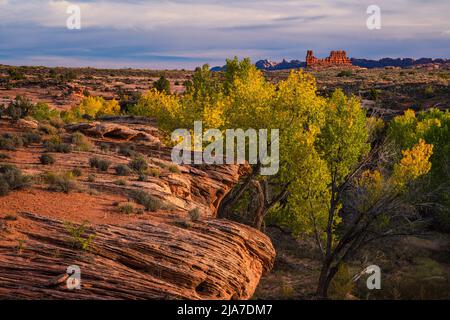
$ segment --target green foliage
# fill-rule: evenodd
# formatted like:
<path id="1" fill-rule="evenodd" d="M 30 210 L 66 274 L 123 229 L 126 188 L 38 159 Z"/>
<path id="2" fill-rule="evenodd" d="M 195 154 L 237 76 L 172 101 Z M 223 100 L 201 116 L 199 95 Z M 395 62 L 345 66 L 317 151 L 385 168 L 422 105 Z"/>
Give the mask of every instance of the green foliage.
<path id="1" fill-rule="evenodd" d="M 72 247 L 84 251 L 90 251 L 93 246 L 93 242 L 95 238 L 95 234 L 92 233 L 87 235 L 88 227 L 89 229 L 88 222 L 84 221 L 81 225 L 76 225 L 69 222 L 64 222 L 64 226 L 66 230 L 69 234 L 71 238 L 71 243 Z"/>
<path id="2" fill-rule="evenodd" d="M 139 173 L 141 173 L 145 172 L 148 168 L 148 164 L 146 160 L 143 156 L 140 155 L 132 159 L 129 164 L 129 167 L 135 171 Z"/>
<path id="3" fill-rule="evenodd" d="M 39 121 L 50 120 L 55 118 L 59 118 L 60 114 L 59 111 L 58 111 L 54 109 L 50 109 L 48 105 L 45 103 L 39 102 L 32 108 L 31 115 L 33 118 Z"/>
<path id="4" fill-rule="evenodd" d="M 55 160 L 53 156 L 49 154 L 42 154 L 39 158 L 41 164 L 46 165 L 54 164 L 55 162 Z"/>
<path id="5" fill-rule="evenodd" d="M 168 80 L 163 76 L 161 76 L 160 79 L 154 82 L 154 87 L 158 92 L 162 92 L 166 94 L 170 95 L 171 91 L 170 85 L 170 81 Z"/>
<path id="6" fill-rule="evenodd" d="M 32 111 L 34 106 L 31 101 L 23 96 L 19 95 L 18 94 L 14 100 L 10 102 L 8 106 L 3 112 L 5 115 L 10 117 L 11 119 L 16 120 L 23 118 L 24 118 L 29 115 Z"/>
<path id="7" fill-rule="evenodd" d="M 353 76 L 353 72 L 350 70 L 344 70 L 340 71 L 337 75 L 337 77 L 349 77 Z"/>
<path id="8" fill-rule="evenodd" d="M 91 151 L 93 148 L 93 144 L 85 135 L 80 132 L 77 132 L 73 133 L 71 138 L 72 142 L 75 146 L 75 149 L 79 151 Z"/>
<path id="9" fill-rule="evenodd" d="M 199 208 L 195 208 L 191 210 L 190 210 L 188 214 L 190 220 L 195 222 L 199 220 L 201 215 L 200 216 L 200 212 Z"/>
<path id="10" fill-rule="evenodd" d="M 123 164 L 119 164 L 114 168 L 116 172 L 117 175 L 122 176 L 127 176 L 131 174 L 132 172 L 132 171 L 129 166 Z"/>
<path id="11" fill-rule="evenodd" d="M 109 168 L 112 162 L 110 160 L 102 159 L 101 159 L 97 157 L 93 157 L 89 159 L 89 164 L 91 168 L 95 168 L 101 171 L 106 172 Z"/>
<path id="12" fill-rule="evenodd" d="M 24 142 L 21 136 L 16 134 L 8 133 L 4 133 L 0 138 L 0 148 L 1 150 L 14 151 L 18 148 L 22 147 L 24 146 Z"/>
<path id="13" fill-rule="evenodd" d="M 30 181 L 29 177 L 23 175 L 21 171 L 17 167 L 7 164 L 3 164 L 5 165 L 0 165 L 0 196 L 6 195 L 11 191 L 21 189 L 28 186 Z"/>
<path id="14" fill-rule="evenodd" d="M 120 212 L 126 214 L 132 214 L 134 211 L 134 205 L 131 203 L 126 203 L 119 205 L 118 209 L 119 211 Z"/>
<path id="15" fill-rule="evenodd" d="M 158 198 L 148 194 L 144 191 L 140 190 L 137 190 L 130 193 L 130 197 L 133 199 L 139 204 L 143 205 L 146 211 L 155 211 L 159 209 L 163 208 L 163 204 L 161 200 Z"/>
<path id="16" fill-rule="evenodd" d="M 44 180 L 48 185 L 49 190 L 57 192 L 71 193 L 70 192 L 77 188 L 77 184 L 74 180 L 73 172 L 57 173 L 49 172 L 44 176 Z"/>
<path id="17" fill-rule="evenodd" d="M 51 138 L 51 139 L 44 142 L 44 146 L 46 150 L 46 152 L 68 153 L 72 152 L 72 148 L 70 144 L 64 143 L 60 141 L 60 138 L 56 137 Z"/>

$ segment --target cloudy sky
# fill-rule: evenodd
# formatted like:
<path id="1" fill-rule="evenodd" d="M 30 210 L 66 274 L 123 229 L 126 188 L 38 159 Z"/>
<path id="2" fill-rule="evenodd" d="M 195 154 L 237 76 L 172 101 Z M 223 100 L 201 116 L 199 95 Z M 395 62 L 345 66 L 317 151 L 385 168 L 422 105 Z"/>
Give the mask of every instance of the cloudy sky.
<path id="1" fill-rule="evenodd" d="M 304 60 L 307 49 L 313 49 L 318 57 L 326 56 L 330 50 L 346 49 L 349 56 L 361 58 L 400 57 L 441 57 L 450 58 L 450 0 L 221 0 L 130 0 L 126 1 L 106 0 L 63 1 L 57 0 L 0 0 L 0 64 L 27 65 L 70 66 L 168 68 L 192 68 L 201 64 L 222 65 L 228 56 L 250 57 L 254 60 L 263 59 L 280 60 L 284 58 Z M 381 8 L 381 30 L 370 30 L 366 27 L 367 7 L 374 4 Z M 69 30 L 65 24 L 69 16 L 66 11 L 71 4 L 81 8 L 81 30 Z"/>

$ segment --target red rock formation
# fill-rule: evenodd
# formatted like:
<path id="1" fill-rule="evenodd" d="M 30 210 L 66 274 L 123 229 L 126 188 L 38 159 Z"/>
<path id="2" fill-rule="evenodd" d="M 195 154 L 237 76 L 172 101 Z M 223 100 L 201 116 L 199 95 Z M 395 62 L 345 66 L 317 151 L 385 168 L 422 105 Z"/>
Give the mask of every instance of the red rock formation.
<path id="1" fill-rule="evenodd" d="M 323 59 L 319 59 L 315 57 L 312 50 L 307 51 L 306 61 L 307 67 L 314 68 L 334 67 L 345 66 L 352 66 L 351 60 L 347 56 L 345 51 L 331 51 L 330 56 Z"/>

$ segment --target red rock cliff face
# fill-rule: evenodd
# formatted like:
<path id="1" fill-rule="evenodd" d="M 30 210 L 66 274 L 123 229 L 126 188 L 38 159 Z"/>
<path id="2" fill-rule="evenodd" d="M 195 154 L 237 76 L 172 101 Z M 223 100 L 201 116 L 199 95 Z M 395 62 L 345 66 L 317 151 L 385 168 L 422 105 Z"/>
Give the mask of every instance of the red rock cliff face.
<path id="1" fill-rule="evenodd" d="M 330 56 L 323 59 L 319 59 L 315 57 L 312 50 L 307 51 L 306 61 L 307 67 L 316 68 L 343 66 L 352 66 L 351 60 L 347 56 L 345 51 L 331 51 Z"/>
<path id="2" fill-rule="evenodd" d="M 113 151 L 105 152 L 98 148 L 88 152 L 74 151 L 69 154 L 58 154 L 54 170 L 79 168 L 84 174 L 77 181 L 81 191 L 67 194 L 48 191 L 40 185 L 33 185 L 27 189 L 13 192 L 0 198 L 0 298 L 31 299 L 250 299 L 262 274 L 273 267 L 275 251 L 269 238 L 253 228 L 231 221 L 216 218 L 216 212 L 221 200 L 245 173 L 245 167 L 234 165 L 179 166 L 176 171 L 169 171 L 171 149 L 162 145 L 157 136 L 157 129 L 149 123 L 141 123 L 135 118 L 120 118 L 98 122 L 68 126 L 62 136 L 67 140 L 71 131 L 82 131 L 96 144 L 108 144 L 111 151 L 125 144 L 134 146 L 154 168 L 158 167 L 159 174 L 144 181 L 129 176 L 126 186 L 114 184 L 117 177 L 112 170 L 102 173 L 96 172 L 95 182 L 89 182 L 86 177 L 94 171 L 88 165 L 90 157 L 95 156 L 110 159 L 113 166 L 127 163 L 132 159 Z M 141 190 L 163 202 L 164 206 L 159 209 L 138 214 L 119 213 L 111 201 L 131 201 L 126 197 L 132 190 Z M 10 152 L 8 161 L 28 174 L 39 174 L 49 169 L 36 161 L 42 152 L 42 143 Z M 66 268 L 75 264 L 81 268 L 81 289 L 68 290 Z M 83 237 L 94 236 L 88 250 L 79 249 L 79 240 L 71 231 L 84 220 L 88 220 Z M 0 120 L 0 133 L 18 130 L 8 122 Z M 196 207 L 201 215 L 195 219 L 190 218 L 189 211 Z M 83 190 L 96 189 L 95 193 L 83 192 Z"/>

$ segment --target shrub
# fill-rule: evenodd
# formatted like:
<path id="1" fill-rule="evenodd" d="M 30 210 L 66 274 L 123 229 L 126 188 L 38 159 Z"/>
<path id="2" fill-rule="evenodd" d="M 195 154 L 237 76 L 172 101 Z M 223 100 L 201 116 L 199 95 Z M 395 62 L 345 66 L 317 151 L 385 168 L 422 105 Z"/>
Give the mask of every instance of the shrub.
<path id="1" fill-rule="evenodd" d="M 140 173 L 138 177 L 138 181 L 144 182 L 147 181 L 148 178 L 146 174 L 142 173 Z"/>
<path id="2" fill-rule="evenodd" d="M 188 214 L 191 221 L 198 221 L 200 218 L 200 210 L 197 208 L 193 208 L 195 209 L 190 210 Z"/>
<path id="3" fill-rule="evenodd" d="M 95 157 L 94 157 L 89 160 L 89 164 L 91 168 L 96 168 L 101 171 L 106 172 L 109 168 L 111 164 L 111 162 L 110 160 L 102 159 Z"/>
<path id="4" fill-rule="evenodd" d="M 161 76 L 160 79 L 154 82 L 154 87 L 157 91 L 166 93 L 166 94 L 170 95 L 171 91 L 170 85 L 170 81 L 168 80 L 163 76 Z"/>
<path id="5" fill-rule="evenodd" d="M 10 151 L 14 151 L 18 148 L 22 147 L 24 145 L 22 137 L 16 134 L 6 133 L 0 137 L 0 149 Z"/>
<path id="6" fill-rule="evenodd" d="M 50 109 L 48 105 L 45 103 L 40 102 L 33 106 L 33 107 L 30 113 L 31 116 L 35 119 L 39 121 L 49 120 L 55 118 L 59 118 L 59 111 L 52 109 Z"/>
<path id="7" fill-rule="evenodd" d="M 130 175 L 132 171 L 128 166 L 123 164 L 120 164 L 115 167 L 116 174 L 120 176 L 126 176 Z"/>
<path id="8" fill-rule="evenodd" d="M 16 120 L 23 118 L 24 118 L 29 115 L 32 111 L 33 107 L 34 107 L 31 101 L 23 96 L 18 95 L 8 106 L 4 112 L 4 114 L 10 117 L 11 119 Z"/>
<path id="9" fill-rule="evenodd" d="M 68 144 L 67 143 L 46 141 L 47 142 L 43 145 L 45 146 L 47 152 L 70 153 L 71 151 L 71 146 Z"/>
<path id="10" fill-rule="evenodd" d="M 41 164 L 46 165 L 54 164 L 55 162 L 55 160 L 53 156 L 49 154 L 42 154 L 39 158 Z"/>
<path id="11" fill-rule="evenodd" d="M 10 156 L 4 153 L 0 153 L 0 159 L 10 159 Z"/>
<path id="12" fill-rule="evenodd" d="M 155 211 L 161 208 L 162 208 L 162 203 L 160 199 L 150 195 L 145 192 L 141 190 L 137 190 L 130 193 L 130 197 L 136 201 L 139 204 L 143 205 L 146 211 Z"/>
<path id="13" fill-rule="evenodd" d="M 114 184 L 119 186 L 123 186 L 127 185 L 127 184 L 126 180 L 122 179 L 117 179 L 119 180 L 116 180 L 113 182 Z"/>
<path id="14" fill-rule="evenodd" d="M 72 246 L 75 248 L 85 251 L 89 251 L 92 247 L 92 243 L 95 237 L 95 234 L 91 234 L 87 235 L 86 233 L 87 227 L 87 222 L 83 222 L 83 224 L 77 226 L 69 222 L 65 222 L 64 224 L 66 231 L 70 234 L 71 238 Z"/>
<path id="15" fill-rule="evenodd" d="M 20 189 L 25 187 L 29 185 L 29 181 L 30 181 L 29 177 L 23 175 L 19 169 L 12 165 L 7 164 L 5 165 L 0 165 L 0 195 L 2 196 L 7 195 L 10 191 Z"/>
<path id="16" fill-rule="evenodd" d="M 132 214 L 134 212 L 134 208 L 133 204 L 129 203 L 124 203 L 126 204 L 120 204 L 118 208 L 119 212 L 126 214 Z"/>
<path id="17" fill-rule="evenodd" d="M 179 167 L 176 165 L 170 165 L 169 167 L 169 171 L 173 173 L 180 173 Z"/>
<path id="18" fill-rule="evenodd" d="M 47 173 L 45 177 L 45 180 L 48 185 L 49 190 L 59 192 L 69 193 L 70 191 L 74 190 L 77 186 L 76 182 L 73 181 L 74 177 L 72 173 L 71 172 L 68 172 L 59 174 L 51 173 Z"/>
<path id="19" fill-rule="evenodd" d="M 81 169 L 77 168 L 75 168 L 71 170 L 72 175 L 75 177 L 81 177 L 82 175 L 82 173 Z"/>
<path id="20" fill-rule="evenodd" d="M 74 134 L 73 132 L 71 139 L 72 143 L 76 146 L 75 149 L 79 151 L 88 151 L 92 150 L 93 146 L 92 142 L 83 134 L 80 132 L 75 132 Z"/>
<path id="21" fill-rule="evenodd" d="M 58 131 L 53 125 L 49 124 L 40 124 L 37 129 L 45 134 L 52 135 L 56 135 Z"/>
<path id="22" fill-rule="evenodd" d="M 38 131 L 30 131 L 32 132 L 27 132 L 22 135 L 22 140 L 23 140 L 25 144 L 41 143 L 42 139 L 42 138 Z"/>
<path id="23" fill-rule="evenodd" d="M 159 177 L 161 173 L 159 169 L 160 168 L 151 168 L 148 170 L 148 174 L 152 176 L 153 177 Z"/>
<path id="24" fill-rule="evenodd" d="M 145 172 L 148 168 L 148 164 L 144 157 L 142 156 L 138 156 L 131 160 L 129 164 L 129 167 L 135 171 L 140 173 Z"/>
<path id="25" fill-rule="evenodd" d="M 353 76 L 353 75 L 352 71 L 348 70 L 344 70 L 340 71 L 337 75 L 337 77 L 349 77 Z"/>
<path id="26" fill-rule="evenodd" d="M 93 174 L 89 174 L 87 178 L 87 181 L 91 183 L 95 182 L 96 176 Z"/>
<path id="27" fill-rule="evenodd" d="M 135 157 L 137 156 L 137 152 L 134 150 L 133 146 L 121 146 L 119 150 L 119 154 L 128 157 Z"/>

